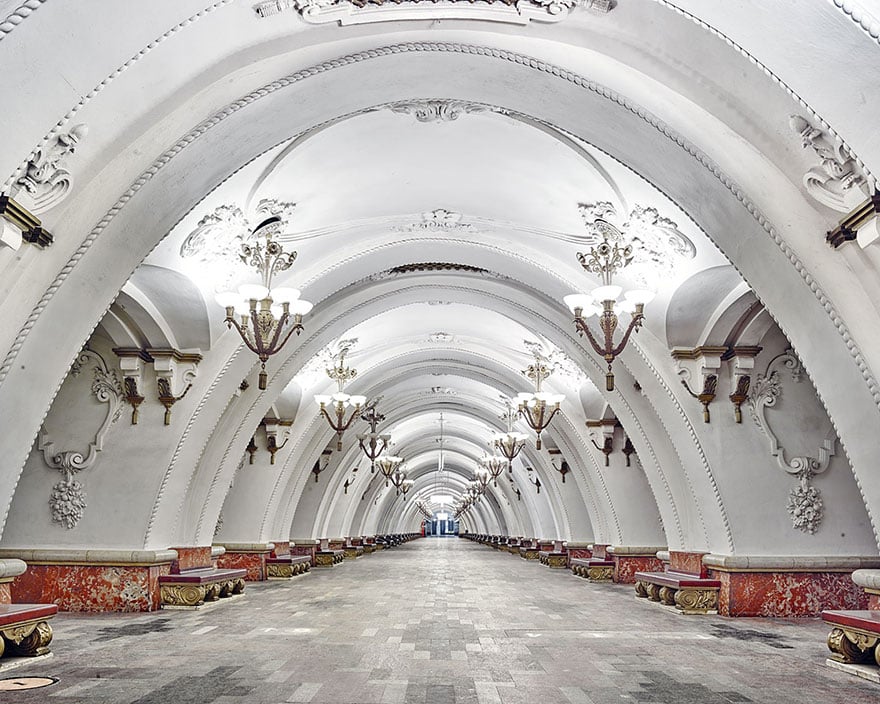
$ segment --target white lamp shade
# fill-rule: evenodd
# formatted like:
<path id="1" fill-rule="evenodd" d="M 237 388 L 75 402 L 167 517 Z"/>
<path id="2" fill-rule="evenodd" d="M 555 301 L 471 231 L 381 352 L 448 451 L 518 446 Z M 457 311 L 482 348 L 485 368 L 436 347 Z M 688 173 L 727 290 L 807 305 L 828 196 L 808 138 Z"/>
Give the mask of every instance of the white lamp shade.
<path id="1" fill-rule="evenodd" d="M 270 306 L 270 311 L 275 319 L 278 320 L 283 313 L 283 308 L 279 305 L 274 304 Z"/>
<path id="2" fill-rule="evenodd" d="M 362 395 L 352 395 L 350 398 L 350 403 L 356 406 L 363 406 L 366 401 L 366 397 Z"/>
<path id="3" fill-rule="evenodd" d="M 612 285 L 601 286 L 594 289 L 591 293 L 592 297 L 597 301 L 615 300 L 620 296 L 622 289 L 620 286 Z"/>
<path id="4" fill-rule="evenodd" d="M 239 287 L 239 293 L 246 299 L 251 300 L 255 299 L 260 301 L 268 296 L 269 291 L 265 286 L 253 284 L 246 284 Z"/>
<path id="5" fill-rule="evenodd" d="M 526 403 L 533 399 L 534 395 L 530 393 L 526 392 L 521 392 L 516 395 L 515 401 L 519 404 L 522 403 Z"/>
<path id="6" fill-rule="evenodd" d="M 626 291 L 625 297 L 628 301 L 632 301 L 633 305 L 638 303 L 645 304 L 650 303 L 654 298 L 656 294 L 652 291 L 645 289 L 638 289 L 634 290 Z"/>
<path id="7" fill-rule="evenodd" d="M 298 299 L 290 302 L 290 312 L 294 314 L 305 315 L 311 311 L 313 307 L 312 303 L 302 299 Z"/>
<path id="8" fill-rule="evenodd" d="M 549 399 L 548 399 L 550 403 L 556 404 L 560 404 L 564 400 L 565 396 L 564 394 L 551 394 Z"/>
<path id="9" fill-rule="evenodd" d="M 241 301 L 241 297 L 239 294 L 232 292 L 224 292 L 216 295 L 215 299 L 218 304 L 223 307 L 236 307 Z"/>
<path id="10" fill-rule="evenodd" d="M 325 405 L 329 404 L 332 400 L 331 396 L 327 395 L 314 395 L 315 402 L 321 405 Z"/>
<path id="11" fill-rule="evenodd" d="M 300 297 L 300 292 L 298 289 L 286 287 L 280 287 L 271 290 L 271 297 L 275 303 L 282 304 L 286 302 L 288 303 L 296 300 Z"/>
<path id="12" fill-rule="evenodd" d="M 340 402 L 344 404 L 347 404 L 351 398 L 349 395 L 343 392 L 337 392 L 332 395 L 332 399 L 336 402 Z"/>
<path id="13" fill-rule="evenodd" d="M 573 313 L 579 308 L 585 310 L 593 308 L 593 297 L 588 294 L 576 293 L 568 295 L 563 298 L 564 303 L 566 304 Z"/>
<path id="14" fill-rule="evenodd" d="M 635 310 L 635 302 L 628 299 L 615 304 L 614 308 L 614 312 L 618 315 L 624 313 L 633 313 Z"/>

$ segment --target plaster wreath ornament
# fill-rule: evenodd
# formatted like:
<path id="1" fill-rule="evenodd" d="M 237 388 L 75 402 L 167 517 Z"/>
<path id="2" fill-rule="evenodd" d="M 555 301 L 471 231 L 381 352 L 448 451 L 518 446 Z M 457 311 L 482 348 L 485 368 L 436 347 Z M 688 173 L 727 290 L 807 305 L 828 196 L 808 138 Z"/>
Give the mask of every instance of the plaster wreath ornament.
<path id="1" fill-rule="evenodd" d="M 816 456 L 796 456 L 786 459 L 786 450 L 777 434 L 772 428 L 768 420 L 767 409 L 775 407 L 783 395 L 783 385 L 779 367 L 787 370 L 792 381 L 799 384 L 803 378 L 803 366 L 790 348 L 770 361 L 764 374 L 756 377 L 748 398 L 752 419 L 769 440 L 771 456 L 775 457 L 781 469 L 798 478 L 799 484 L 790 491 L 786 508 L 795 529 L 815 535 L 825 514 L 820 491 L 810 483 L 813 478 L 826 470 L 835 451 L 836 437 L 832 427 L 820 443 Z"/>
<path id="2" fill-rule="evenodd" d="M 67 166 L 68 157 L 74 154 L 77 146 L 88 134 L 88 127 L 84 124 L 78 124 L 68 132 L 59 135 L 35 151 L 27 163 L 23 174 L 16 183 L 26 196 L 17 193 L 16 197 L 35 214 L 43 212 L 60 203 L 68 194 L 72 186 L 73 178 Z"/>
<path id="3" fill-rule="evenodd" d="M 485 105 L 450 99 L 421 99 L 423 100 L 402 101 L 389 104 L 388 108 L 394 113 L 411 115 L 419 122 L 423 123 L 440 122 L 451 122 L 457 120 L 461 115 L 487 112 L 491 109 Z"/>
<path id="4" fill-rule="evenodd" d="M 414 221 L 406 225 L 393 227 L 394 231 L 401 232 L 456 232 L 470 230 L 472 225 L 462 222 L 463 214 L 442 208 L 432 210 L 421 213 L 420 220 Z"/>
<path id="5" fill-rule="evenodd" d="M 76 378 L 90 365 L 93 369 L 93 379 L 89 389 L 98 402 L 107 405 L 107 410 L 103 421 L 85 452 L 77 450 L 57 450 L 44 426 L 38 435 L 38 449 L 42 454 L 46 465 L 62 473 L 63 479 L 52 487 L 49 502 L 52 521 L 61 524 L 68 529 L 73 529 L 83 517 L 86 506 L 86 496 L 84 486 L 73 476 L 92 467 L 103 448 L 103 444 L 110 427 L 121 417 L 125 396 L 123 386 L 115 371 L 110 369 L 101 355 L 86 347 L 71 366 L 71 377 Z"/>

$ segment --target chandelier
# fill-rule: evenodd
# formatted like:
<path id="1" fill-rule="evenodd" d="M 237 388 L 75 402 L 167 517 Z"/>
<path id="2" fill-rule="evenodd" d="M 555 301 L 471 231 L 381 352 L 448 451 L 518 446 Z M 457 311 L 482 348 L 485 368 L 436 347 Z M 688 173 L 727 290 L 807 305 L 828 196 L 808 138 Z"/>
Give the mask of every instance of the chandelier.
<path id="1" fill-rule="evenodd" d="M 360 413 L 360 408 L 366 403 L 366 397 L 359 395 L 349 395 L 343 392 L 344 384 L 357 376 L 357 371 L 345 365 L 344 360 L 346 349 L 342 349 L 334 358 L 336 360 L 332 368 L 326 370 L 328 376 L 337 382 L 338 388 L 337 392 L 331 395 L 315 395 L 315 400 L 319 405 L 321 414 L 328 422 L 330 426 L 337 434 L 337 451 L 341 451 L 343 434 L 351 425 L 354 420 Z M 328 405 L 333 407 L 335 417 L 331 416 L 327 409 Z M 351 413 L 346 420 L 346 410 L 350 405 L 352 409 Z"/>
<path id="2" fill-rule="evenodd" d="M 376 407 L 378 400 L 377 398 L 367 407 L 365 412 L 361 415 L 361 419 L 370 425 L 370 432 L 358 434 L 357 437 L 360 448 L 371 462 L 370 470 L 372 475 L 375 470 L 376 459 L 387 449 L 391 438 L 390 434 L 381 434 L 377 433 L 377 427 L 378 423 L 384 421 L 385 417 L 377 411 Z"/>
<path id="3" fill-rule="evenodd" d="M 542 446 L 541 434 L 549 425 L 553 418 L 560 411 L 560 404 L 564 398 L 564 394 L 554 394 L 542 391 L 542 382 L 550 376 L 551 370 L 541 355 L 535 352 L 535 361 L 522 373 L 535 384 L 535 393 L 522 392 L 517 395 L 518 410 L 531 428 L 536 431 L 536 449 L 540 450 Z"/>
<path id="4" fill-rule="evenodd" d="M 404 459 L 400 457 L 391 455 L 383 455 L 376 459 L 376 463 L 381 473 L 386 478 L 386 487 L 389 486 L 389 482 L 399 468 Z"/>
<path id="5" fill-rule="evenodd" d="M 490 474 L 488 470 L 484 468 L 477 468 L 474 473 L 475 480 L 480 495 L 484 494 L 488 486 L 490 479 Z"/>
<path id="6" fill-rule="evenodd" d="M 633 331 L 642 327 L 644 306 L 654 298 L 654 292 L 646 290 L 631 290 L 626 292 L 621 303 L 617 300 L 623 291 L 622 287 L 612 284 L 614 274 L 629 264 L 633 257 L 632 244 L 621 246 L 622 234 L 615 226 L 598 217 L 593 225 L 603 237 L 603 241 L 589 250 L 587 254 L 578 253 L 577 258 L 585 270 L 599 276 L 602 285 L 593 289 L 589 294 L 578 293 L 565 296 L 564 301 L 573 312 L 575 325 L 579 335 L 586 335 L 595 352 L 603 357 L 607 364 L 606 391 L 614 391 L 614 376 L 612 372 L 612 362 L 624 349 Z M 618 313 L 631 312 L 631 319 L 619 343 L 615 345 L 613 336 L 619 324 Z M 587 325 L 587 318 L 598 315 L 603 344 L 599 343 Z"/>
<path id="7" fill-rule="evenodd" d="M 509 401 L 505 400 L 507 407 L 506 412 L 500 418 L 506 422 L 507 426 L 507 432 L 496 434 L 493 439 L 492 444 L 501 454 L 507 461 L 508 470 L 512 472 L 512 462 L 522 450 L 528 438 L 526 434 L 513 431 L 513 425 L 517 417 L 517 413 Z"/>
<path id="8" fill-rule="evenodd" d="M 293 288 L 272 288 L 272 278 L 277 272 L 289 269 L 297 256 L 296 252 L 285 252 L 282 246 L 273 240 L 284 223 L 279 215 L 273 215 L 258 225 L 253 231 L 249 241 L 242 243 L 239 255 L 242 261 L 261 272 L 262 285 L 252 284 L 239 286 L 238 292 L 227 292 L 216 295 L 217 302 L 225 308 L 227 327 L 236 329 L 249 349 L 257 355 L 260 361 L 259 388 L 265 391 L 267 382 L 266 363 L 268 358 L 281 350 L 295 331 L 298 335 L 303 329 L 302 317 L 312 310 L 313 304 L 299 298 L 300 291 Z M 236 320 L 236 313 L 241 320 Z"/>
<path id="9" fill-rule="evenodd" d="M 503 473 L 504 469 L 508 466 L 508 462 L 506 458 L 494 454 L 484 456 L 479 460 L 482 467 L 488 472 L 496 487 L 497 487 L 497 478 Z"/>

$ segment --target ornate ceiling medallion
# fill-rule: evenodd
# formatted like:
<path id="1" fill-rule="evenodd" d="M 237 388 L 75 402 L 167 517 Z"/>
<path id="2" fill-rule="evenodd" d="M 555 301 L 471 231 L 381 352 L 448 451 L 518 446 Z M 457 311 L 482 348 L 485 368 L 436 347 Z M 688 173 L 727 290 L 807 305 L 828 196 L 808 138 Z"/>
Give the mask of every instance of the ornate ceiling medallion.
<path id="1" fill-rule="evenodd" d="M 403 101 L 392 103 L 387 106 L 392 112 L 400 114 L 411 115 L 419 122 L 425 123 L 436 122 L 449 122 L 457 120 L 461 115 L 479 113 L 490 111 L 491 107 L 481 104 L 449 99 L 418 99 L 420 100 Z"/>
<path id="2" fill-rule="evenodd" d="M 395 232 L 419 232 L 436 233 L 468 231 L 472 229 L 472 225 L 462 222 L 463 214 L 442 208 L 438 208 L 420 214 L 420 219 L 405 225 L 392 227 Z"/>

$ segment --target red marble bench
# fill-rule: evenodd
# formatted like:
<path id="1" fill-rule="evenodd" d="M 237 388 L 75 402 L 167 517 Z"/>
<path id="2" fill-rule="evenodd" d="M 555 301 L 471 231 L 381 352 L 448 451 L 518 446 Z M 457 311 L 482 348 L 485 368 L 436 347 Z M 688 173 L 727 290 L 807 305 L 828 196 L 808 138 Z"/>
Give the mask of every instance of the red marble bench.
<path id="1" fill-rule="evenodd" d="M 873 663 L 880 666 L 880 611 L 874 610 L 840 610 L 838 611 L 822 611 L 821 616 L 824 622 L 833 627 L 827 639 L 827 644 L 832 653 L 831 660 L 848 664 Z"/>
<path id="2" fill-rule="evenodd" d="M 583 577 L 595 582 L 612 580 L 614 571 L 614 564 L 613 560 L 602 559 L 598 558 L 574 558 L 570 560 L 570 566 L 571 572 L 577 576 Z"/>
<path id="3" fill-rule="evenodd" d="M 162 575 L 158 577 L 160 588 L 160 599 L 163 607 L 199 607 L 207 601 L 215 601 L 244 592 L 247 569 L 219 569 L 207 567 L 182 570 L 178 574 Z"/>
<path id="4" fill-rule="evenodd" d="M 58 606 L 54 604 L 4 604 L 0 605 L 0 655 L 38 656 L 49 653 L 48 646 L 53 636 L 51 626 L 46 622 L 57 614 Z"/>
<path id="5" fill-rule="evenodd" d="M 552 568 L 564 568 L 568 567 L 567 562 L 567 552 L 565 547 L 561 541 L 555 541 L 552 549 L 539 551 L 539 562 L 542 564 Z"/>
<path id="6" fill-rule="evenodd" d="M 266 559 L 267 571 L 267 575 L 269 579 L 286 579 L 309 572 L 311 568 L 311 558 L 307 555 L 283 555 L 278 557 L 271 557 Z"/>
<path id="7" fill-rule="evenodd" d="M 635 590 L 637 596 L 669 606 L 675 606 L 681 613 L 696 614 L 717 613 L 718 594 L 721 584 L 719 580 L 706 578 L 696 574 L 667 570 L 663 572 L 635 572 Z"/>

